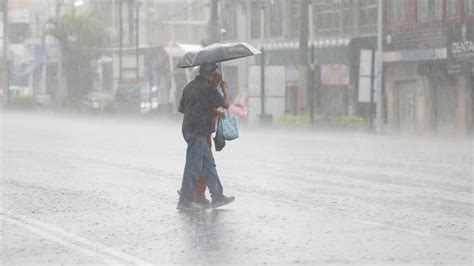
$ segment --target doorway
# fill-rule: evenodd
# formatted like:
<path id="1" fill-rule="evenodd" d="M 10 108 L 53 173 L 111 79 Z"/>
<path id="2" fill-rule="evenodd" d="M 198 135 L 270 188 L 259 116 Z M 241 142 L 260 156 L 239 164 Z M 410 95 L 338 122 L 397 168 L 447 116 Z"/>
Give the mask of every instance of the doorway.
<path id="1" fill-rule="evenodd" d="M 416 80 L 410 80 L 408 81 L 400 81 L 396 82 L 396 87 L 398 91 L 398 113 L 399 131 L 402 133 L 415 133 L 416 129 Z"/>

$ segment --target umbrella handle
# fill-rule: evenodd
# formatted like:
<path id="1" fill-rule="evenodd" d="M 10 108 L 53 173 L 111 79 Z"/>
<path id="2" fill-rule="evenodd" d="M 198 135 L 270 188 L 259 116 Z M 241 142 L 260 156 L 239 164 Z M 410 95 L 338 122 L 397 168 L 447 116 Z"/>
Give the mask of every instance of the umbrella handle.
<path id="1" fill-rule="evenodd" d="M 219 67 L 221 74 L 221 80 L 223 80 L 223 72 L 221 66 L 221 62 L 218 62 Z M 229 93 L 229 97 L 230 99 L 230 95 Z"/>

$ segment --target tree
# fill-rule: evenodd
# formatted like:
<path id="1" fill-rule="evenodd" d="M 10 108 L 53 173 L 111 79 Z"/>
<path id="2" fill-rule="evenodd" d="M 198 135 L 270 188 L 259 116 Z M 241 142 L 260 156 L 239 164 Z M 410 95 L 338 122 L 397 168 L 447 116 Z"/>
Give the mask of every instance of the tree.
<path id="1" fill-rule="evenodd" d="M 77 101 L 85 95 L 91 88 L 96 78 L 96 73 L 94 63 L 101 55 L 101 50 L 109 41 L 109 34 L 103 25 L 94 17 L 90 15 L 68 15 L 63 16 L 58 20 L 50 19 L 51 23 L 55 24 L 54 30 L 49 33 L 55 36 L 59 41 L 61 45 L 61 49 L 63 56 L 63 67 L 65 71 L 69 99 L 73 101 Z"/>

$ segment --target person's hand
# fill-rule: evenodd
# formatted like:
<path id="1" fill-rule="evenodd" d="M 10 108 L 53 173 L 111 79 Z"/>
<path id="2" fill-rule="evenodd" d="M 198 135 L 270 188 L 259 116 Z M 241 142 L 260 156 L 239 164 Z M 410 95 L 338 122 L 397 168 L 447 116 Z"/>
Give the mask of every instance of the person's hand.
<path id="1" fill-rule="evenodd" d="M 220 82 L 220 86 L 224 92 L 225 91 L 229 88 L 228 87 L 227 82 L 223 80 Z"/>
<path id="2" fill-rule="evenodd" d="M 218 116 L 223 117 L 225 117 L 225 113 L 223 111 L 217 110 L 216 111 L 218 115 Z"/>

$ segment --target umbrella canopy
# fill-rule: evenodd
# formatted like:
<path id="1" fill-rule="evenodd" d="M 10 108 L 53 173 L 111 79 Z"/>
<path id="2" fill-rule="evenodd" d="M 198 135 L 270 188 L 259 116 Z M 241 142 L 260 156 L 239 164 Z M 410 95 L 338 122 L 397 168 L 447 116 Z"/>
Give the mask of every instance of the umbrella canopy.
<path id="1" fill-rule="evenodd" d="M 259 54 L 262 52 L 247 43 L 242 42 L 240 43 L 217 43 L 210 45 L 198 50 L 190 51 L 186 52 L 184 56 L 180 60 L 177 66 L 179 68 L 185 68 L 192 67 L 208 63 L 215 63 Z"/>

